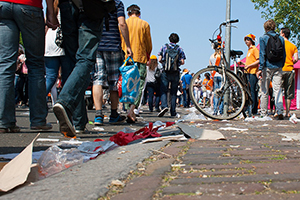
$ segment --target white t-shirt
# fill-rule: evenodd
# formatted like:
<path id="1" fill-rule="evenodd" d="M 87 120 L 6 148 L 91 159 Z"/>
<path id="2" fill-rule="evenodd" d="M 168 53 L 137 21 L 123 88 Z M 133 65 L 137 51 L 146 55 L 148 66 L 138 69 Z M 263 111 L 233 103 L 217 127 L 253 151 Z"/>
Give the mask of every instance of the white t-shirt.
<path id="1" fill-rule="evenodd" d="M 155 82 L 155 79 L 156 81 L 154 74 L 155 76 L 155 70 L 151 70 L 150 71 L 149 66 L 147 66 L 147 71 L 146 82 Z"/>
<path id="2" fill-rule="evenodd" d="M 55 30 L 51 30 L 53 29 L 49 28 L 46 34 L 45 41 L 45 52 L 44 56 L 47 57 L 61 56 L 65 55 L 64 49 L 61 48 L 57 46 L 55 42 L 56 36 L 56 34 L 58 30 L 58 28 Z M 60 20 L 60 13 L 59 11 L 57 18 Z"/>

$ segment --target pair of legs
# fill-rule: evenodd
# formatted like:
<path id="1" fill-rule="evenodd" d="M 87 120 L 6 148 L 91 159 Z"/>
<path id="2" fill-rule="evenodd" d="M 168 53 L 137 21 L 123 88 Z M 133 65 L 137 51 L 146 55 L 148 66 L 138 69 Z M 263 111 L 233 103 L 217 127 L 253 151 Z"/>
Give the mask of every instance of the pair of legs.
<path id="1" fill-rule="evenodd" d="M 186 108 L 190 107 L 190 99 L 189 88 L 185 88 L 187 89 L 183 89 L 183 95 L 184 107 Z"/>
<path id="2" fill-rule="evenodd" d="M 285 97 L 286 113 L 285 117 L 290 117 L 290 112 L 291 100 L 295 98 L 295 74 L 294 70 L 292 71 L 283 71 L 283 75 L 282 77 L 283 81 L 283 85 Z"/>
<path id="3" fill-rule="evenodd" d="M 118 123 L 124 121 L 123 117 L 120 117 L 117 111 L 119 100 L 117 86 L 118 79 L 120 74 L 119 69 L 123 62 L 124 58 L 123 53 L 120 51 L 115 52 L 103 51 L 97 51 L 96 58 L 96 62 L 94 70 L 93 85 L 93 96 L 96 112 L 95 121 L 95 125 L 102 125 L 103 123 L 102 104 L 103 106 L 103 86 L 108 84 L 110 93 L 111 108 L 110 123 Z"/>
<path id="4" fill-rule="evenodd" d="M 59 4 L 61 15 L 61 26 L 64 40 L 63 45 L 68 62 L 72 64 L 74 67 L 58 97 L 57 102 L 54 107 L 54 112 L 60 123 L 60 128 L 61 132 L 68 136 L 75 136 L 75 129 L 80 130 L 84 129 L 85 126 L 88 121 L 85 102 L 84 101 L 84 97 L 85 91 L 91 79 L 90 73 L 95 64 L 96 58 L 96 53 L 102 32 L 102 20 L 91 20 L 81 12 L 79 10 L 72 1 L 65 1 Z M 74 130 L 71 121 L 73 115 Z"/>
<path id="5" fill-rule="evenodd" d="M 262 92 L 261 101 L 261 113 L 262 117 L 267 115 L 268 106 L 269 86 L 272 79 L 272 83 L 275 100 L 275 105 L 278 116 L 283 114 L 283 107 L 282 92 L 281 88 L 282 74 L 282 70 L 281 68 L 277 68 L 273 69 L 266 68 L 262 70 L 262 79 L 261 88 Z"/>
<path id="6" fill-rule="evenodd" d="M 0 4 L 1 9 L 0 30 L 0 89 L 1 93 L 0 98 L 0 129 L 12 129 L 16 126 L 15 111 L 15 101 L 14 80 L 18 53 L 20 32 L 21 32 L 25 49 L 26 63 L 29 71 L 28 76 L 28 90 L 30 114 L 30 118 L 31 128 L 35 129 L 36 128 L 50 129 L 51 126 L 46 127 L 46 119 L 48 112 L 47 110 L 46 97 L 44 58 L 45 30 L 44 14 L 41 8 L 1 1 Z"/>
<path id="7" fill-rule="evenodd" d="M 145 81 L 147 73 L 146 64 L 147 63 L 142 63 L 136 62 L 138 67 L 138 69 L 140 76 L 140 84 L 139 93 L 134 103 L 135 104 L 130 105 L 130 107 L 127 116 L 130 122 L 132 121 L 136 121 L 136 116 L 134 112 L 134 109 L 136 109 L 140 106 L 141 100 L 142 99 L 145 87 Z"/>
<path id="8" fill-rule="evenodd" d="M 176 107 L 177 91 L 180 78 L 180 76 L 179 72 L 171 73 L 162 72 L 161 79 L 161 106 L 162 110 L 168 107 L 167 96 L 169 86 L 169 82 L 171 85 L 170 94 L 171 104 L 171 108 L 170 113 L 171 111 L 171 116 L 176 116 Z"/>
<path id="9" fill-rule="evenodd" d="M 250 106 L 248 107 L 251 107 L 249 113 L 250 115 L 250 112 L 255 115 L 258 113 L 258 94 L 257 87 L 258 79 L 256 75 L 257 74 L 247 74 L 248 81 L 250 86 L 250 91 L 253 102 L 254 103 Z"/>

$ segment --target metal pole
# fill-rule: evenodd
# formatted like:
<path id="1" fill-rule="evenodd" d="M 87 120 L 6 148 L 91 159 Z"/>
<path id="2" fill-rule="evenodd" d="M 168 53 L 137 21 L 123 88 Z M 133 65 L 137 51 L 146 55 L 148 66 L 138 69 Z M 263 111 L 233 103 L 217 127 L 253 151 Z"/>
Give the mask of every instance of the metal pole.
<path id="1" fill-rule="evenodd" d="M 225 30 L 225 49 L 226 67 L 229 71 L 230 69 L 230 58 L 231 40 L 231 27 L 229 23 L 229 22 L 231 18 L 231 0 L 227 0 L 226 5 L 226 22 L 228 22 L 228 23 Z M 228 105 L 229 99 L 230 93 L 229 95 L 229 90 L 226 90 L 224 97 L 224 107 L 223 114 L 226 115 L 227 115 L 228 111 Z M 225 83 L 225 88 L 228 88 L 228 82 Z"/>

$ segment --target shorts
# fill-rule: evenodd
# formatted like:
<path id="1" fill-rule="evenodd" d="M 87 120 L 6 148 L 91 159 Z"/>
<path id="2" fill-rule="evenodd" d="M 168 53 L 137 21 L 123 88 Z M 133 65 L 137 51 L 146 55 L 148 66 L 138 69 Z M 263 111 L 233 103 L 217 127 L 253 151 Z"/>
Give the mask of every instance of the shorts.
<path id="1" fill-rule="evenodd" d="M 208 99 L 211 95 L 212 91 L 210 90 L 205 90 L 207 91 L 203 92 L 203 97 L 208 97 Z"/>
<path id="2" fill-rule="evenodd" d="M 108 86 L 110 91 L 117 91 L 117 84 L 119 77 L 120 74 L 119 69 L 123 63 L 124 61 L 124 57 L 122 52 L 120 51 L 115 52 L 111 51 L 97 51 L 96 56 L 96 62 L 93 73 L 93 85 L 97 85 Z"/>
<path id="3" fill-rule="evenodd" d="M 295 98 L 295 74 L 294 70 L 292 71 L 283 71 L 282 74 L 282 86 L 284 90 L 284 95 L 285 99 L 287 99 L 291 100 Z"/>

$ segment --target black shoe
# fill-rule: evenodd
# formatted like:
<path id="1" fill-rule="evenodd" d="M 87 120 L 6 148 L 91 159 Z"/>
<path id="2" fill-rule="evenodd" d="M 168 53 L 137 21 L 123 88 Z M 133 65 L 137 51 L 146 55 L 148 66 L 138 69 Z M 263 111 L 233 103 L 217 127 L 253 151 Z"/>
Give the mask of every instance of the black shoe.
<path id="1" fill-rule="evenodd" d="M 122 123 L 126 120 L 126 117 L 122 115 L 119 115 L 116 117 L 115 118 L 110 116 L 109 123 L 113 125 L 116 125 Z"/>
<path id="2" fill-rule="evenodd" d="M 53 107 L 53 111 L 56 117 L 59 121 L 60 132 L 66 137 L 74 137 L 76 136 L 76 132 L 70 119 L 70 117 L 67 112 L 65 108 L 60 103 L 56 103 Z"/>
<path id="3" fill-rule="evenodd" d="M 163 117 L 166 112 L 168 112 L 169 109 L 167 107 L 163 109 L 158 113 L 158 117 Z"/>

